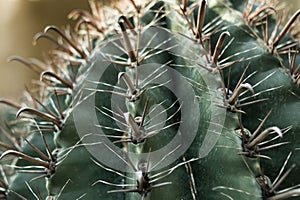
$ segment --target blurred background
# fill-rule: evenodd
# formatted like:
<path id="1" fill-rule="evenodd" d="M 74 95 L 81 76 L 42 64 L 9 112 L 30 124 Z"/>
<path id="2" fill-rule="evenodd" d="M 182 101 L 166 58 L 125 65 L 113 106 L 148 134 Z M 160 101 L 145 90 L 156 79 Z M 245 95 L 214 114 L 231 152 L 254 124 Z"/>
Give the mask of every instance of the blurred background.
<path id="1" fill-rule="evenodd" d="M 42 31 L 48 25 L 56 25 L 61 27 L 67 24 L 72 24 L 72 21 L 67 19 L 67 14 L 75 8 L 89 9 L 88 0 L 0 0 L 0 98 L 16 99 L 17 102 L 19 96 L 20 98 L 25 83 L 29 83 L 30 79 L 34 78 L 32 71 L 21 64 L 16 62 L 7 62 L 8 56 L 17 55 L 27 58 L 34 57 L 42 59 L 43 52 L 47 52 L 49 48 L 53 45 L 50 41 L 43 39 L 39 40 L 36 47 L 32 45 L 32 39 L 35 34 Z M 293 11 L 300 7 L 300 0 L 286 0 L 285 2 L 291 7 Z"/>
<path id="2" fill-rule="evenodd" d="M 44 58 L 42 54 L 48 51 L 54 45 L 49 40 L 43 39 L 39 40 L 36 46 L 32 46 L 33 37 L 36 33 L 41 32 L 48 25 L 56 25 L 60 27 L 64 26 L 67 24 L 72 24 L 72 21 L 67 19 L 67 15 L 74 9 L 79 8 L 89 10 L 88 0 L 0 0 L 0 98 L 5 98 L 14 99 L 20 97 L 25 83 L 29 83 L 34 74 L 31 70 L 20 63 L 16 62 L 7 62 L 7 58 L 13 55 L 17 55 L 25 58 L 34 57 L 41 59 Z"/>

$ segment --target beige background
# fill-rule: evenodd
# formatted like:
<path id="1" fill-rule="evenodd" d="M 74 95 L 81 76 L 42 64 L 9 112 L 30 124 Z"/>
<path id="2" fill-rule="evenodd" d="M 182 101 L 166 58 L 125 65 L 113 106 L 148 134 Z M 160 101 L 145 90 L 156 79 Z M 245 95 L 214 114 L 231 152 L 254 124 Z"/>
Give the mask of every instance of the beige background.
<path id="1" fill-rule="evenodd" d="M 60 27 L 73 21 L 67 19 L 67 14 L 75 8 L 80 8 L 89 9 L 88 2 L 87 0 L 12 0 L 0 0 L 0 98 L 13 98 L 21 96 L 24 84 L 29 82 L 33 75 L 32 71 L 20 63 L 14 62 L 7 62 L 7 58 L 12 55 L 18 55 L 26 58 L 33 57 L 42 58 L 42 53 L 47 51 L 54 45 L 49 40 L 43 39 L 39 40 L 36 46 L 32 45 L 33 36 L 37 33 L 42 31 L 48 25 L 56 25 Z"/>
<path id="2" fill-rule="evenodd" d="M 21 95 L 25 83 L 28 83 L 33 73 L 29 69 L 18 63 L 14 62 L 9 63 L 6 61 L 9 56 L 14 55 L 18 55 L 26 58 L 33 57 L 42 58 L 42 52 L 46 52 L 52 45 L 52 43 L 44 39 L 39 40 L 37 46 L 32 46 L 32 39 L 35 34 L 43 30 L 46 25 L 53 25 L 62 26 L 71 22 L 66 16 L 72 9 L 79 8 L 88 9 L 88 0 L 0 0 L 0 98 L 7 98 L 12 99 Z M 286 0 L 287 3 L 292 6 L 294 10 L 300 7 L 300 0 Z"/>

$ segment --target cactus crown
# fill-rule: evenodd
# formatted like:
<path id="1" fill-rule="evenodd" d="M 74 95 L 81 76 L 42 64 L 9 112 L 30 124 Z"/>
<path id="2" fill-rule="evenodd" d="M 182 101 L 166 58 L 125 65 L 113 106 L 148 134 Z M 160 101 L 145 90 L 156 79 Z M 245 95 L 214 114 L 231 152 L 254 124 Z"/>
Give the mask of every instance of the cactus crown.
<path id="1" fill-rule="evenodd" d="M 299 44 L 297 26 L 300 10 L 286 20 L 278 10 L 278 1 L 267 2 L 222 0 L 207 1 L 152 1 L 140 3 L 130 0 L 126 7 L 106 6 L 96 1 L 90 1 L 91 11 L 75 10 L 68 17 L 77 21 L 74 29 L 49 26 L 35 36 L 34 41 L 45 38 L 54 42 L 57 47 L 49 52 L 48 59 L 44 61 L 30 60 L 15 56 L 11 60 L 21 62 L 40 75 L 40 80 L 33 82 L 33 86 L 25 90 L 26 101 L 20 104 L 0 98 L 0 102 L 7 105 L 1 114 L 1 159 L 0 199 L 207 199 L 260 199 L 267 200 L 292 198 L 300 195 L 299 183 L 295 177 L 299 177 L 300 119 L 300 75 Z"/>

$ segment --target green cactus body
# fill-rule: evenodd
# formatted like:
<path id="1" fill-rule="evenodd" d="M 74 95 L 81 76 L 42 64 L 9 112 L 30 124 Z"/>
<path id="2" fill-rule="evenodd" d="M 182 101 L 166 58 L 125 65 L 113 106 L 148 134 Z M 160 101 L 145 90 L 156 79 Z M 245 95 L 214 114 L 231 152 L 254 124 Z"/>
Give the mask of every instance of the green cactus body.
<path id="1" fill-rule="evenodd" d="M 209 1 L 191 2 L 154 1 L 139 6 L 132 0 L 130 9 L 126 10 L 123 15 L 114 15 L 112 9 L 103 7 L 104 12 L 112 14 L 106 21 L 102 20 L 99 2 L 91 1 L 92 14 L 77 10 L 71 13 L 70 17 L 79 20 L 74 33 L 65 32 L 52 25 L 34 38 L 46 37 L 50 29 L 59 34 L 57 50 L 52 52 L 54 66 L 61 66 L 60 70 L 50 69 L 41 73 L 41 83 L 46 83 L 47 94 L 33 97 L 33 105 L 24 108 L 5 99 L 0 101 L 17 109 L 17 121 L 4 112 L 1 131 L 19 143 L 4 145 L 11 140 L 3 137 L 1 163 L 19 166 L 3 170 L 0 197 L 4 199 L 116 199 L 132 200 L 181 199 L 187 200 L 206 199 L 210 200 L 231 199 L 260 199 L 264 200 L 297 198 L 300 193 L 298 185 L 299 167 L 299 110 L 300 104 L 299 77 L 299 43 L 290 28 L 295 26 L 299 10 L 285 26 L 279 26 L 274 7 L 249 1 Z M 16 130 L 22 133 L 20 137 L 14 134 Z M 24 119 L 28 126 L 24 128 Z M 9 177 L 6 182 L 5 173 Z"/>

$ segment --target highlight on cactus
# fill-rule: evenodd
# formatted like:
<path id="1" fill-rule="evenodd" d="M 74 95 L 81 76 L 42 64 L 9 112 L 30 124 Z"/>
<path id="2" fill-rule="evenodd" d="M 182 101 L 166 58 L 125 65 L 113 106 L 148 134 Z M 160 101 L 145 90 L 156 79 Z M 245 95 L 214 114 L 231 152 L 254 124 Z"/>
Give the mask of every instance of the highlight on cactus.
<path id="1" fill-rule="evenodd" d="M 78 9 L 70 13 L 68 17 L 77 22 L 73 28 L 60 28 L 56 26 L 49 26 L 34 36 L 34 44 L 44 38 L 54 44 L 44 61 L 13 56 L 8 60 L 22 63 L 41 77 L 25 87 L 23 102 L 1 99 L 0 155 L 0 200 L 27 199 L 89 199 L 196 200 L 200 199 L 215 200 L 229 199 L 242 200 L 267 200 L 300 199 L 300 97 L 299 10 L 293 15 L 289 16 L 280 1 L 238 0 L 186 1 L 159 0 L 149 1 L 132 0 L 110 3 L 92 0 L 88 11 Z"/>

